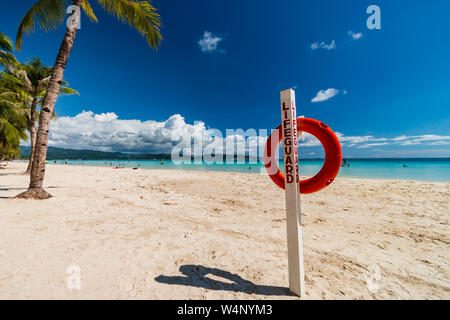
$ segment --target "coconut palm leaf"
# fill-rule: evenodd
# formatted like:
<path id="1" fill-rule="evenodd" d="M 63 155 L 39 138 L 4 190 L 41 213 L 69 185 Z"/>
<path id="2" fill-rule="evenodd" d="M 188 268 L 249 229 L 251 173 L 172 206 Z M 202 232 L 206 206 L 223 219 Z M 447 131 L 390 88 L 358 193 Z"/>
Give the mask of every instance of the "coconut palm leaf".
<path id="1" fill-rule="evenodd" d="M 136 29 L 139 33 L 145 37 L 148 44 L 153 48 L 157 48 L 162 38 L 160 31 L 161 22 L 160 17 L 155 8 L 147 1 L 119 0 L 97 0 L 106 11 L 117 18 L 122 22 L 127 24 Z"/>
<path id="2" fill-rule="evenodd" d="M 16 127 L 12 124 L 5 118 L 0 118 L 0 146 L 4 148 L 8 145 L 17 145 L 21 142 L 20 141 L 19 133 Z"/>
<path id="3" fill-rule="evenodd" d="M 155 8 L 151 5 L 149 1 L 129 0 L 97 0 L 98 3 L 110 14 L 116 17 L 122 22 L 127 24 L 136 29 L 139 33 L 145 37 L 147 42 L 152 48 L 156 49 L 162 39 L 160 31 L 161 22 L 160 16 Z M 46 32 L 53 30 L 65 21 L 66 17 L 66 8 L 71 3 L 66 0 L 38 0 L 35 4 L 26 14 L 20 23 L 16 37 L 16 49 L 20 50 L 23 39 L 23 33 L 28 34 L 35 31 L 36 25 Z M 81 8 L 91 21 L 96 22 L 98 21 L 88 0 L 83 0 L 81 3 Z"/>
<path id="4" fill-rule="evenodd" d="M 3 149 L 7 147 L 18 147 L 20 143 L 20 139 L 26 140 L 28 138 L 26 134 L 26 118 L 24 117 L 23 108 L 21 104 L 10 101 L 6 99 L 0 99 L 0 149 Z"/>
<path id="5" fill-rule="evenodd" d="M 60 95 L 73 95 L 75 94 L 79 96 L 80 95 L 79 92 L 74 89 L 68 87 L 62 86 L 61 85 L 60 91 Z"/>
<path id="6" fill-rule="evenodd" d="M 31 92 L 33 89 L 33 85 L 28 77 L 28 75 L 26 71 L 24 70 L 18 69 L 20 70 L 16 70 L 15 73 L 16 78 L 20 80 L 26 88 L 27 90 Z"/>
<path id="7" fill-rule="evenodd" d="M 17 64 L 18 62 L 13 54 L 4 50 L 0 50 L 0 64 L 2 65 L 6 68 L 8 68 Z"/>
<path id="8" fill-rule="evenodd" d="M 13 44 L 9 37 L 2 33 L 0 33 L 0 49 L 8 52 L 12 52 L 14 47 L 13 48 Z"/>
<path id="9" fill-rule="evenodd" d="M 16 49 L 20 50 L 23 39 L 23 33 L 28 34 L 35 31 L 36 24 L 43 30 L 47 32 L 54 29 L 66 19 L 66 14 L 67 0 L 41 0 L 36 2 L 23 18 L 19 26 L 16 38 Z"/>
<path id="10" fill-rule="evenodd" d="M 43 88 L 47 88 L 51 78 L 51 75 L 49 75 L 49 76 L 39 81 L 38 85 L 38 89 L 40 89 L 37 91 L 41 91 Z"/>
<path id="11" fill-rule="evenodd" d="M 11 86 L 11 84 L 20 86 L 21 87 L 26 87 L 26 84 L 22 82 L 19 78 L 5 72 L 0 71 L 0 74 L 4 80 L 6 80 Z"/>
<path id="12" fill-rule="evenodd" d="M 12 52 L 14 47 L 12 42 L 9 37 L 2 33 L 0 33 L 0 65 L 1 65 L 7 68 L 12 65 L 14 65 L 18 63 L 13 53 Z"/>
<path id="13" fill-rule="evenodd" d="M 90 4 L 87 0 L 84 0 L 81 4 L 81 6 L 85 14 L 87 15 L 91 22 L 98 22 L 98 20 L 94 13 Z"/>

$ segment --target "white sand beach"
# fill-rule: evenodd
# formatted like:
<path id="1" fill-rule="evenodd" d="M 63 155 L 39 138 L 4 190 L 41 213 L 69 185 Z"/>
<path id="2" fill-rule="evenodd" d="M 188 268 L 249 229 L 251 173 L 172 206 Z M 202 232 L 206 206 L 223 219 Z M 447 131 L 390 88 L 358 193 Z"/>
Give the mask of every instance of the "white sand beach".
<path id="1" fill-rule="evenodd" d="M 287 260 L 284 192 L 273 184 L 267 176 L 256 174 L 163 170 L 119 169 L 48 164 L 45 182 L 46 188 L 55 197 L 46 201 L 12 199 L 28 186 L 28 177 L 21 174 L 25 168 L 25 163 L 11 163 L 0 171 L 0 299 L 279 299 L 298 299 L 288 294 Z M 302 196 L 302 215 L 306 288 L 306 299 L 450 299 L 450 184 L 387 180 L 337 179 L 330 187 L 319 193 Z M 80 266 L 81 290 L 68 290 L 66 269 L 72 265 Z"/>

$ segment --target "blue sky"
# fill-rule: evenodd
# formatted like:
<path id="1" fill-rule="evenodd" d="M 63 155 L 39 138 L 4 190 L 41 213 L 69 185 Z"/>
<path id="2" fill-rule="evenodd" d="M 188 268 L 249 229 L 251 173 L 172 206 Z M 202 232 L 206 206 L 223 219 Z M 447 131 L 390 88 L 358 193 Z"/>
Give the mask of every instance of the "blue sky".
<path id="1" fill-rule="evenodd" d="M 291 87 L 295 88 L 299 113 L 325 122 L 342 136 L 344 157 L 450 157 L 450 26 L 448 22 L 450 2 L 445 0 L 425 1 L 356 1 L 344 0 L 338 1 L 192 0 L 156 0 L 151 3 L 160 10 L 163 22 L 162 32 L 164 39 L 158 51 L 152 51 L 138 33 L 107 15 L 94 1 L 90 0 L 100 23 L 92 25 L 84 15 L 64 77 L 82 96 L 62 97 L 57 101 L 56 112 L 68 122 L 77 123 L 75 116 L 84 110 L 93 112 L 83 125 L 99 120 L 93 114 L 115 113 L 110 120 L 130 119 L 162 122 L 179 113 L 187 125 L 202 120 L 206 126 L 223 130 L 230 128 L 274 128 L 280 124 L 279 91 Z M 22 50 L 16 55 L 23 61 L 34 56 L 40 56 L 46 63 L 52 66 L 66 27 L 62 26 L 48 34 L 39 30 L 24 39 Z M 35 0 L 8 1 L 7 9 L 0 12 L 0 31 L 14 38 L 20 20 Z M 373 4 L 381 7 L 381 30 L 369 30 L 366 25 L 368 6 Z M 101 139 L 108 145 L 108 128 L 102 127 L 106 136 L 98 138 L 90 147 L 95 149 Z M 110 142 L 109 150 L 124 151 L 123 144 Z M 320 154 L 320 148 L 311 143 L 307 155 Z M 137 151 L 158 152 L 157 144 L 145 149 L 135 147 Z M 70 136 L 59 144 L 53 136 L 54 145 L 68 147 Z"/>

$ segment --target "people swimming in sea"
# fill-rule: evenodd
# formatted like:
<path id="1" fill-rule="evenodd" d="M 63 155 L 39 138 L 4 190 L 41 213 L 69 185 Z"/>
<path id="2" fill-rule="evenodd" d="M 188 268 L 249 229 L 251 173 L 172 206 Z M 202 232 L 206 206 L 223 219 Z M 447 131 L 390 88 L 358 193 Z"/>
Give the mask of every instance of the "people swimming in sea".
<path id="1" fill-rule="evenodd" d="M 405 164 L 403 164 L 403 168 L 407 168 L 409 167 Z"/>
<path id="2" fill-rule="evenodd" d="M 161 160 L 161 165 L 165 165 L 163 160 Z"/>
<path id="3" fill-rule="evenodd" d="M 341 166 L 344 167 L 350 167 L 350 165 L 345 158 L 344 160 L 343 158 L 343 162 Z"/>

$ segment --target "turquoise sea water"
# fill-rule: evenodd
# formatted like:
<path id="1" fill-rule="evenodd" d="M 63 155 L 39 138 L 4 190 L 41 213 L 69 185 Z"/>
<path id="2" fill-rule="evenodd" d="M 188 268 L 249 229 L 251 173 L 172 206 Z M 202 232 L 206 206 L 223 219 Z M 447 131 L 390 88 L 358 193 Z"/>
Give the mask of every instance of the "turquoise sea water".
<path id="1" fill-rule="evenodd" d="M 414 180 L 444 182 L 450 182 L 450 158 L 445 159 L 348 159 L 349 167 L 342 167 L 338 177 L 363 178 L 388 179 Z M 170 169 L 187 170 L 210 171 L 241 172 L 259 174 L 265 171 L 263 164 L 214 164 L 210 165 L 204 164 L 188 164 L 176 165 L 169 160 L 164 160 L 164 165 L 162 165 L 160 160 L 125 161 L 95 160 L 67 160 L 68 165 L 77 165 L 100 166 L 112 167 L 123 166 L 128 168 L 159 169 L 172 170 Z M 301 175 L 308 176 L 314 175 L 319 171 L 323 164 L 323 160 L 300 160 L 300 169 Z M 64 163 L 65 160 L 57 160 L 56 163 Z M 48 163 L 54 163 L 53 160 Z M 281 169 L 284 166 L 280 164 Z M 407 165 L 406 169 L 403 165 Z"/>

